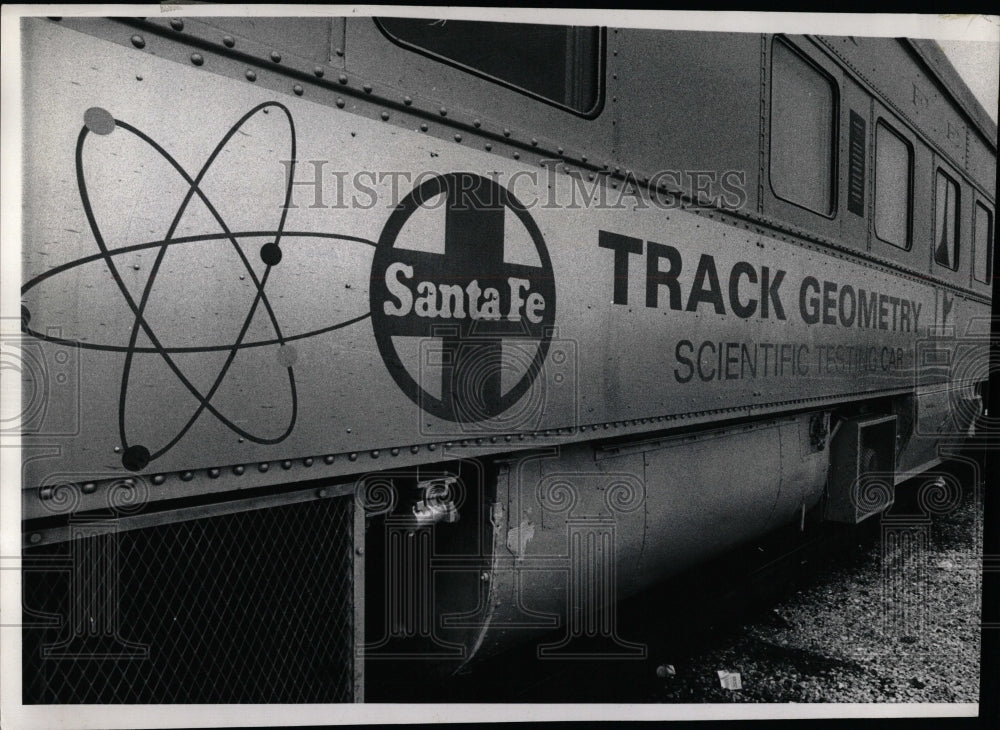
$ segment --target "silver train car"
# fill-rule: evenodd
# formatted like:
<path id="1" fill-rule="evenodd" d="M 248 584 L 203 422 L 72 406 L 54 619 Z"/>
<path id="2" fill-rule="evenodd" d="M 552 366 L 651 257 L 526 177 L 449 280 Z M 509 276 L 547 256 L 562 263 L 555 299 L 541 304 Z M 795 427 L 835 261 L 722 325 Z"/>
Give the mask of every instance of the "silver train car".
<path id="1" fill-rule="evenodd" d="M 16 343 L 22 367 L 23 693 L 24 703 L 339 702 L 369 699 L 382 666 L 452 672 L 522 641 L 538 641 L 540 656 L 640 656 L 615 623 L 614 601 L 789 522 L 860 522 L 888 508 L 897 485 L 938 465 L 943 451 L 980 427 L 988 373 L 997 129 L 934 42 L 879 38 L 687 32 L 390 18 L 66 18 L 23 20 L 23 260 L 20 327 L 4 344 Z"/>

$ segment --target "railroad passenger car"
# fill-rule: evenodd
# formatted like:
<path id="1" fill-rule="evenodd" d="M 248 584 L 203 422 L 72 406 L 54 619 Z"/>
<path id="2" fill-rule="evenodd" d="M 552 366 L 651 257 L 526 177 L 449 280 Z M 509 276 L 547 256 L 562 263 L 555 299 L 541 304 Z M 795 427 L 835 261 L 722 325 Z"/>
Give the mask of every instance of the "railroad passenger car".
<path id="1" fill-rule="evenodd" d="M 387 666 L 453 672 L 521 641 L 536 641 L 541 657 L 642 656 L 645 649 L 615 623 L 614 601 L 783 524 L 821 520 L 857 523 L 888 508 L 897 484 L 928 469 L 980 424 L 988 373 L 997 129 L 934 42 L 902 39 L 667 31 L 392 18 L 150 18 L 37 18 L 23 20 L 23 264 L 19 331 L 4 336 L 24 375 L 21 425 L 24 565 L 23 698 L 26 703 L 359 702 Z"/>

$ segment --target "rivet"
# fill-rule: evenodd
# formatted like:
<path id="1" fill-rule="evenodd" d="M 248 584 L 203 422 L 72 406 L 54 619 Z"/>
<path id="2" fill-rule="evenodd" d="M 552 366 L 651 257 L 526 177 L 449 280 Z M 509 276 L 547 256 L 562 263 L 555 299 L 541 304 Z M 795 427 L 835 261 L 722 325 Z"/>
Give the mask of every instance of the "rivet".
<path id="1" fill-rule="evenodd" d="M 337 107 L 339 108 L 343 108 L 345 106 L 345 102 L 343 98 L 338 97 L 335 102 Z"/>
<path id="2" fill-rule="evenodd" d="M 324 69 L 320 66 L 316 66 L 313 70 L 314 75 L 318 77 L 323 77 L 324 73 Z"/>
<path id="3" fill-rule="evenodd" d="M 255 72 L 251 69 L 247 69 L 245 73 L 245 77 L 252 82 L 256 80 L 257 76 Z"/>
<path id="4" fill-rule="evenodd" d="M 420 129 L 423 133 L 428 131 L 428 126 L 425 122 L 420 125 Z"/>
<path id="5" fill-rule="evenodd" d="M 405 96 L 403 100 L 404 104 L 408 106 L 412 104 L 412 100 L 413 101 L 411 97 L 407 95 L 408 96 Z"/>
<path id="6" fill-rule="evenodd" d="M 96 484 L 92 482 L 88 482 L 83 484 L 82 489 L 83 493 L 88 494 L 95 492 L 97 488 Z M 155 483 L 155 476 L 154 481 Z M 162 480 L 162 474 L 161 477 Z"/>
<path id="7" fill-rule="evenodd" d="M 481 127 L 481 122 L 479 119 L 475 119 L 473 122 L 474 127 L 479 128 Z"/>
<path id="8" fill-rule="evenodd" d="M 506 442 L 510 442 L 512 439 L 513 438 L 509 435 L 505 435 L 505 437 L 504 438 Z"/>
<path id="9" fill-rule="evenodd" d="M 381 452 L 377 449 L 371 451 L 371 457 L 374 459 L 379 458 L 380 453 Z"/>
<path id="10" fill-rule="evenodd" d="M 342 48 L 336 48 L 334 53 L 338 56 L 343 56 L 344 52 Z"/>
<path id="11" fill-rule="evenodd" d="M 280 53 L 276 51 L 272 51 L 270 54 L 270 57 L 273 62 L 278 63 L 281 61 L 281 57 Z"/>
<path id="12" fill-rule="evenodd" d="M 362 556 L 364 555 L 364 551 L 363 547 L 358 546 L 355 550 L 355 552 L 358 556 Z"/>
<path id="13" fill-rule="evenodd" d="M 414 454 L 418 453 L 419 449 L 419 445 L 415 445 L 410 447 L 410 451 Z"/>
<path id="14" fill-rule="evenodd" d="M 433 444 L 428 444 L 427 447 L 429 451 L 434 451 L 436 448 L 436 444 L 435 444 L 431 443 Z"/>
<path id="15" fill-rule="evenodd" d="M 383 121 L 387 121 L 388 120 L 390 116 L 388 112 L 387 111 L 383 111 L 380 115 Z"/>
<path id="16" fill-rule="evenodd" d="M 170 21 L 170 25 L 174 30 L 179 31 L 183 30 L 184 26 L 183 20 L 179 19 L 173 19 Z"/>
<path id="17" fill-rule="evenodd" d="M 390 451 L 391 455 L 394 456 L 398 456 L 399 452 L 399 448 L 398 448 L 393 447 Z"/>
<path id="18" fill-rule="evenodd" d="M 536 138 L 532 138 L 531 140 L 531 144 L 532 146 L 536 146 L 538 145 L 538 141 Z"/>
<path id="19" fill-rule="evenodd" d="M 313 465 L 314 461 L 312 457 L 308 457 L 304 459 L 303 460 L 303 465 L 306 467 L 310 467 Z"/>
<path id="20" fill-rule="evenodd" d="M 491 151 L 492 149 L 492 145 L 491 143 L 487 143 L 485 144 L 485 148 L 487 151 Z"/>
<path id="21" fill-rule="evenodd" d="M 461 142 L 462 140 L 462 135 L 460 134 L 456 134 L 455 133 L 454 138 L 456 142 Z"/>
<path id="22" fill-rule="evenodd" d="M 219 477 L 222 471 L 218 468 L 210 468 L 207 473 L 210 478 L 215 479 Z"/>
<path id="23" fill-rule="evenodd" d="M 496 443 L 497 441 L 497 437 L 493 436 L 489 438 L 491 443 Z"/>
<path id="24" fill-rule="evenodd" d="M 139 49 L 144 48 L 145 44 L 144 38 L 140 35 L 136 34 L 136 35 L 131 36 L 131 41 L 134 46 Z"/>
<path id="25" fill-rule="evenodd" d="M 121 446 L 114 446 L 113 449 L 114 453 L 120 453 L 121 451 Z"/>
<path id="26" fill-rule="evenodd" d="M 235 46 L 235 41 L 233 36 L 225 35 L 222 40 L 226 47 L 231 48 Z"/>
<path id="27" fill-rule="evenodd" d="M 326 497 L 328 493 L 327 489 L 323 488 L 322 488 L 317 491 L 317 496 L 320 498 L 324 498 Z"/>
<path id="28" fill-rule="evenodd" d="M 354 462 L 358 458 L 358 454 L 355 452 L 351 452 L 348 457 L 350 461 Z"/>
<path id="29" fill-rule="evenodd" d="M 153 475 L 152 481 L 154 485 L 162 485 L 165 481 L 165 476 L 161 474 Z"/>
<path id="30" fill-rule="evenodd" d="M 234 467 L 233 468 L 233 473 L 238 476 L 243 474 L 246 468 L 242 465 L 238 465 Z"/>
<path id="31" fill-rule="evenodd" d="M 339 83 L 343 84 L 347 84 L 348 82 L 348 78 L 346 74 L 339 74 L 338 79 Z"/>
<path id="32" fill-rule="evenodd" d="M 183 471 L 180 476 L 181 480 L 186 482 L 192 480 L 194 475 L 191 471 Z"/>
<path id="33" fill-rule="evenodd" d="M 506 137 L 510 137 L 511 135 L 511 130 L 506 128 L 503 131 L 504 136 Z"/>
<path id="34" fill-rule="evenodd" d="M 262 462 L 258 464 L 258 470 L 262 473 L 267 472 L 269 468 L 269 463 L 267 462 Z"/>
<path id="35" fill-rule="evenodd" d="M 364 92 L 369 94 L 372 93 L 372 86 L 369 84 L 364 84 L 362 88 Z"/>
<path id="36" fill-rule="evenodd" d="M 295 94 L 301 96 L 304 92 L 304 90 L 302 86 L 298 84 L 293 85 L 293 90 Z"/>
<path id="37" fill-rule="evenodd" d="M 324 462 L 329 465 L 333 463 L 335 459 L 335 455 L 327 455 L 325 456 L 324 457 Z"/>
<path id="38" fill-rule="evenodd" d="M 141 81 L 143 80 L 143 76 L 138 74 L 136 75 L 136 79 L 137 81 Z"/>
<path id="39" fill-rule="evenodd" d="M 564 148 L 562 147 L 558 147 L 557 150 L 557 154 L 561 155 L 564 154 Z"/>
<path id="40" fill-rule="evenodd" d="M 518 152 L 514 152 L 513 154 L 513 158 L 516 159 L 520 159 L 520 155 Z"/>
<path id="41" fill-rule="evenodd" d="M 441 107 L 439 110 L 439 114 L 442 116 L 447 116 L 447 111 L 446 107 Z"/>
<path id="42" fill-rule="evenodd" d="M 290 469 L 293 463 L 289 460 L 283 460 L 281 463 L 281 467 L 286 470 Z"/>
<path id="43" fill-rule="evenodd" d="M 48 500 L 52 498 L 53 494 L 53 487 L 49 486 L 44 486 L 39 491 L 39 498 L 42 500 Z"/>
<path id="44" fill-rule="evenodd" d="M 38 533 L 32 533 L 29 538 L 29 542 L 32 544 L 38 544 L 41 540 L 41 535 Z"/>

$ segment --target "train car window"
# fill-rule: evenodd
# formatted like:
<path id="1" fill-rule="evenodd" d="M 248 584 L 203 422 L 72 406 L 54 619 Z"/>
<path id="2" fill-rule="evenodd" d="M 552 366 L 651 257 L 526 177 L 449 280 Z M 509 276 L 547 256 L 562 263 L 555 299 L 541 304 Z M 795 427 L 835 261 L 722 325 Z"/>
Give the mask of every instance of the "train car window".
<path id="1" fill-rule="evenodd" d="M 827 216 L 832 215 L 835 189 L 836 84 L 831 78 L 784 42 L 777 39 L 773 45 L 772 66 L 770 162 L 771 184 L 777 197 Z"/>
<path id="2" fill-rule="evenodd" d="M 958 248 L 959 238 L 959 185 L 942 171 L 938 169 L 935 186 L 936 190 L 935 218 L 934 258 L 937 263 L 953 270 L 957 270 L 959 252 Z"/>
<path id="3" fill-rule="evenodd" d="M 975 279 L 981 282 L 988 283 L 991 275 L 993 240 L 993 213 L 982 204 L 977 202 L 975 207 L 974 230 L 974 247 L 973 274 Z"/>
<path id="4" fill-rule="evenodd" d="M 904 249 L 910 249 L 912 172 L 913 166 L 913 150 L 908 142 L 883 122 L 879 121 L 876 131 L 875 189 L 875 231 L 880 239 Z"/>
<path id="5" fill-rule="evenodd" d="M 597 27 L 585 27 L 428 19 L 424 18 L 378 18 L 376 22 L 384 34 L 397 44 L 582 115 L 591 115 L 599 108 L 602 59 L 601 29 Z"/>

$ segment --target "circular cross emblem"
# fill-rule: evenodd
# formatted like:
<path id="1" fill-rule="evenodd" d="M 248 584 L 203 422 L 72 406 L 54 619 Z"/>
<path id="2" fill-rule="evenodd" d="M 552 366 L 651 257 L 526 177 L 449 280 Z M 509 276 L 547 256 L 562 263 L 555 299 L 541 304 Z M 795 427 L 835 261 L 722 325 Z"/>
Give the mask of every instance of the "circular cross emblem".
<path id="1" fill-rule="evenodd" d="M 523 206 L 503 185 L 474 173 L 450 173 L 427 180 L 412 191 L 391 214 L 381 234 L 373 260 L 370 300 L 375 339 L 389 372 L 406 395 L 426 412 L 450 421 L 470 423 L 498 417 L 518 402 L 539 375 L 552 337 L 556 300 L 551 261 L 539 228 Z"/>

